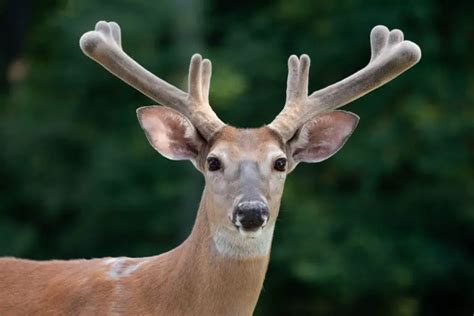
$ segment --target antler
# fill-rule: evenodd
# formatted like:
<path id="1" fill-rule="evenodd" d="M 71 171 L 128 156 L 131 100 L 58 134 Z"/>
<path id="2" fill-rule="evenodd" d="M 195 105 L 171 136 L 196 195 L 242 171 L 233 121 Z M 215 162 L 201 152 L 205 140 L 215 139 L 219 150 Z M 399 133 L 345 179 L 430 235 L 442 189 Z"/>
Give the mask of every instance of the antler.
<path id="1" fill-rule="evenodd" d="M 310 60 L 307 55 L 302 55 L 299 60 L 294 54 L 288 59 L 288 66 L 287 97 L 285 106 L 281 113 L 268 126 L 279 133 L 285 141 L 291 139 L 299 128 L 307 121 L 318 114 L 338 108 L 366 94 L 393 79 L 417 63 L 421 57 L 421 50 L 415 43 L 403 40 L 403 33 L 396 29 L 390 31 L 384 26 L 377 26 L 372 29 L 370 36 L 371 42 L 371 60 L 367 66 L 345 79 L 316 92 L 308 96 L 308 79 Z"/>
<path id="2" fill-rule="evenodd" d="M 99 21 L 95 26 L 95 30 L 83 34 L 80 40 L 80 47 L 85 54 L 103 66 L 113 74 L 147 96 L 163 105 L 173 108 L 187 117 L 205 139 L 209 140 L 215 132 L 221 129 L 225 124 L 219 119 L 210 106 L 208 98 L 212 68 L 211 63 L 208 59 L 204 59 L 198 54 L 192 55 L 189 72 L 189 94 L 183 91 L 152 74 L 136 62 L 123 51 L 121 43 L 121 33 L 119 25 L 114 22 Z"/>

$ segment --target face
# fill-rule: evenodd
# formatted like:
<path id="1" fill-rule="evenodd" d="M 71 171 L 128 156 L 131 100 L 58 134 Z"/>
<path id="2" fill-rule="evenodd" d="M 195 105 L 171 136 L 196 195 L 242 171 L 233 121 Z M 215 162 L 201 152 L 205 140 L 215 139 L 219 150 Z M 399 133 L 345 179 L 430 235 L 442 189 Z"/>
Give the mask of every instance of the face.
<path id="1" fill-rule="evenodd" d="M 206 182 L 203 200 L 210 230 L 218 252 L 223 255 L 244 258 L 267 255 L 270 249 L 274 226 L 278 213 L 286 176 L 299 162 L 318 162 L 327 159 L 340 149 L 357 125 L 358 117 L 350 112 L 336 111 L 315 117 L 304 124 L 288 142 L 283 143 L 280 136 L 268 126 L 256 129 L 240 129 L 229 126 L 225 126 L 208 142 L 203 139 L 192 124 L 182 114 L 165 107 L 154 106 L 141 108 L 137 111 L 139 120 L 151 145 L 165 157 L 175 160 L 190 160 L 204 175 Z"/>
<path id="2" fill-rule="evenodd" d="M 287 171 L 288 158 L 283 145 L 276 134 L 266 127 L 255 129 L 242 129 L 226 126 L 207 149 L 201 153 L 199 168 L 205 177 L 208 202 L 213 206 L 208 208 L 209 223 L 218 223 L 218 227 L 210 227 L 216 230 L 223 229 L 251 238 L 257 238 L 265 229 L 273 229 L 274 224 L 277 217 Z"/>

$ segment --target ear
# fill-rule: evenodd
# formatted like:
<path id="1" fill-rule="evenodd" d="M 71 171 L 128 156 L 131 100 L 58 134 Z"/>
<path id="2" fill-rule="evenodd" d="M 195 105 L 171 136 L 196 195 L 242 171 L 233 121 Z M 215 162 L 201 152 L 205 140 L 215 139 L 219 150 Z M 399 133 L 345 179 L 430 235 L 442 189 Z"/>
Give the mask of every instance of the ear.
<path id="1" fill-rule="evenodd" d="M 341 111 L 333 111 L 315 117 L 304 124 L 293 138 L 289 142 L 290 151 L 295 164 L 302 162 L 310 162 L 308 163 L 320 162 L 327 159 L 336 153 L 344 144 L 355 129 L 359 121 L 359 117 L 351 112 Z"/>
<path id="2" fill-rule="evenodd" d="M 162 106 L 146 106 L 137 109 L 137 113 L 138 119 L 142 128 L 145 132 L 147 138 L 152 147 L 165 157 L 172 160 L 194 160 L 198 154 L 205 142 L 188 119 L 178 112 L 169 108 Z"/>

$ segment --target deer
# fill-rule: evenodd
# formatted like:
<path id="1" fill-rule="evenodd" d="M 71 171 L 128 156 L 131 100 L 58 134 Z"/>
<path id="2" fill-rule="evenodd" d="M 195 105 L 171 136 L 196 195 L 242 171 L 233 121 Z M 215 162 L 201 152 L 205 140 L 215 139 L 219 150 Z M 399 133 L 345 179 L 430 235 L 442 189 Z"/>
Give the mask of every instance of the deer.
<path id="1" fill-rule="evenodd" d="M 337 109 L 390 81 L 417 63 L 422 55 L 418 45 L 405 39 L 400 30 L 378 25 L 370 32 L 371 58 L 365 67 L 337 83 L 309 94 L 308 89 L 310 58 L 306 55 L 289 57 L 285 106 L 271 123 L 258 128 L 237 128 L 223 122 L 212 109 L 209 102 L 209 94 L 212 68 L 211 61 L 196 54 L 191 57 L 187 93 L 148 71 L 126 54 L 122 48 L 120 27 L 116 22 L 99 21 L 94 30 L 81 35 L 80 46 L 83 52 L 110 72 L 159 104 L 137 108 L 138 120 L 151 146 L 163 156 L 172 160 L 189 160 L 205 178 L 205 185 L 193 228 L 188 238 L 176 248 L 160 255 L 141 258 L 126 257 L 93 259 L 39 261 L 11 258 L 0 259 L 0 315 L 252 315 L 261 292 L 269 261 L 275 223 L 278 216 L 286 176 L 300 163 L 316 163 L 327 159 L 339 151 L 354 131 L 359 121 L 357 114 Z"/>

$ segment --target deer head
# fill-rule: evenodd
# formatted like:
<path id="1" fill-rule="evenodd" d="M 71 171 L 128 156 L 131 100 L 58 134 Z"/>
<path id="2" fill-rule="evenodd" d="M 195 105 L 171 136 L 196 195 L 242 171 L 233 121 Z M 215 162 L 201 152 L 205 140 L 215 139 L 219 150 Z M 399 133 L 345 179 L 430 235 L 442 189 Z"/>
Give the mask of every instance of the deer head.
<path id="1" fill-rule="evenodd" d="M 162 155 L 173 160 L 190 160 L 205 177 L 206 185 L 203 201 L 206 205 L 206 216 L 218 249 L 225 251 L 225 247 L 239 247 L 260 239 L 255 245 L 256 251 L 268 251 L 286 177 L 301 162 L 320 162 L 332 156 L 343 146 L 358 124 L 359 117 L 352 113 L 336 109 L 358 98 L 391 80 L 418 62 L 422 53 L 417 45 L 403 39 L 403 33 L 398 30 L 389 31 L 385 26 L 375 26 L 370 35 L 372 52 L 370 61 L 367 66 L 342 81 L 308 95 L 308 79 L 310 60 L 307 55 L 291 56 L 288 61 L 287 99 L 283 110 L 270 124 L 254 129 L 235 128 L 222 122 L 213 111 L 209 103 L 209 92 L 211 76 L 211 62 L 197 54 L 192 57 L 190 64 L 188 94 L 150 73 L 133 60 L 122 50 L 119 26 L 115 22 L 97 22 L 96 29 L 83 35 L 79 43 L 84 53 L 101 64 L 109 71 L 163 106 L 148 106 L 137 109 L 138 119 L 151 145 Z"/>

